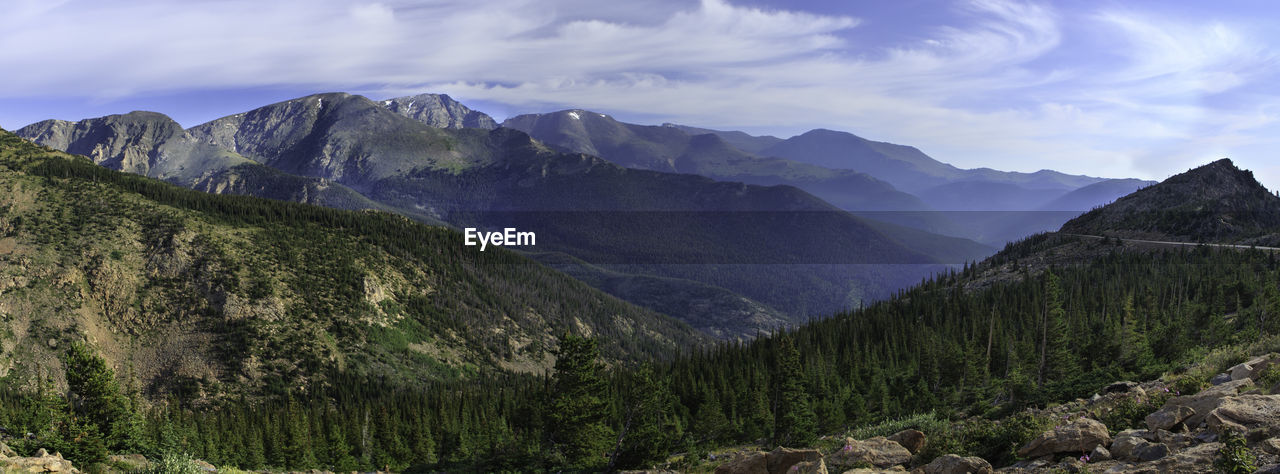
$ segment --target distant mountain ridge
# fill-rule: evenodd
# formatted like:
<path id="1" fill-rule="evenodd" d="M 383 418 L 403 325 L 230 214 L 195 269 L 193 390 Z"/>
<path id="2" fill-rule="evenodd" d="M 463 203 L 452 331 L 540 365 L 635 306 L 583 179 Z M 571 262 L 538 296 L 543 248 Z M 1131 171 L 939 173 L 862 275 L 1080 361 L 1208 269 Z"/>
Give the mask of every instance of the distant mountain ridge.
<path id="1" fill-rule="evenodd" d="M 524 131 L 540 141 L 568 151 L 599 156 L 624 167 L 657 171 L 696 174 L 719 180 L 765 185 L 789 185 L 803 189 L 843 209 L 853 211 L 915 211 L 928 209 L 923 202 L 883 181 L 857 171 L 828 169 L 796 161 L 755 155 L 734 146 L 730 141 L 751 141 L 757 138 L 738 132 L 697 133 L 703 130 L 671 125 L 649 126 L 620 122 L 604 114 L 575 109 L 543 114 L 520 115 L 506 119 L 502 126 Z"/>

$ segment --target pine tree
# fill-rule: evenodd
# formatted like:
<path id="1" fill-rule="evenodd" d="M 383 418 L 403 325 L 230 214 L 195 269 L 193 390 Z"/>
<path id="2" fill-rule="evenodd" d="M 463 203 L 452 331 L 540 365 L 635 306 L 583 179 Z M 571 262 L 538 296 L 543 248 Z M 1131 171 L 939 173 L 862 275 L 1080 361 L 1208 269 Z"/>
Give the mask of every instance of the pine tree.
<path id="1" fill-rule="evenodd" d="M 778 395 L 776 405 L 774 439 L 775 444 L 786 446 L 809 446 L 816 440 L 816 422 L 804 381 L 804 373 L 800 362 L 799 353 L 790 336 L 782 336 L 778 341 L 774 379 L 777 384 Z"/>
<path id="2" fill-rule="evenodd" d="M 623 420 L 609 470 L 647 467 L 665 459 L 673 449 L 678 438 L 678 427 L 673 419 L 676 397 L 671 390 L 669 378 L 657 375 L 649 365 L 640 368 L 629 377 L 624 393 L 624 409 Z"/>
<path id="3" fill-rule="evenodd" d="M 1046 320 L 1048 337 L 1046 350 L 1047 356 L 1045 374 L 1051 381 L 1062 382 L 1074 379 L 1078 376 L 1079 367 L 1073 349 L 1070 344 L 1071 336 L 1064 307 L 1060 278 L 1049 272 L 1046 277 Z"/>
<path id="4" fill-rule="evenodd" d="M 608 415 L 607 385 L 603 375 L 603 367 L 599 360 L 598 346 L 595 340 L 566 334 L 561 339 L 556 361 L 550 414 L 552 447 L 563 459 L 566 468 L 580 470 L 597 470 L 605 465 L 607 452 L 613 447 L 614 432 L 606 423 Z"/>
<path id="5" fill-rule="evenodd" d="M 72 413 L 77 420 L 85 425 L 87 433 L 100 433 L 107 450 L 122 451 L 135 449 L 141 436 L 140 423 L 128 399 L 122 394 L 111 369 L 106 366 L 106 362 L 95 354 L 84 343 L 76 343 L 71 345 L 64 359 L 66 376 Z M 88 429 L 88 425 L 93 425 L 93 429 Z"/>

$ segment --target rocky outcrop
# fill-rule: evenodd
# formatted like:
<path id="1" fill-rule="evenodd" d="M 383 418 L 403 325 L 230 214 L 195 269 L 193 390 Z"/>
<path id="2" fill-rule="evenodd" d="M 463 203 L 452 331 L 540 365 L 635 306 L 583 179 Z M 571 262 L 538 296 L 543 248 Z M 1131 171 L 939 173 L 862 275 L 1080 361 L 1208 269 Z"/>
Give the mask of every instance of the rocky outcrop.
<path id="1" fill-rule="evenodd" d="M 963 457 L 953 454 L 949 454 L 940 457 L 919 469 L 912 472 L 920 472 L 924 474 L 990 474 L 994 472 L 991 465 L 984 459 L 977 457 Z"/>
<path id="2" fill-rule="evenodd" d="M 847 469 L 868 464 L 880 468 L 906 464 L 910 462 L 913 454 L 907 448 L 896 442 L 883 437 L 876 437 L 861 441 L 846 438 L 846 445 L 838 451 L 827 455 L 827 462 L 830 467 Z"/>
<path id="3" fill-rule="evenodd" d="M 924 447 L 926 440 L 925 434 L 919 430 L 911 429 L 907 429 L 889 436 L 887 439 L 898 443 L 908 450 L 913 455 L 919 452 Z"/>
<path id="4" fill-rule="evenodd" d="M 49 454 L 46 450 L 41 449 L 32 457 L 0 457 L 0 467 L 5 473 L 11 471 L 38 473 L 48 472 L 57 473 L 79 473 L 80 471 L 73 466 L 71 462 L 63 458 L 60 453 Z"/>
<path id="5" fill-rule="evenodd" d="M 1032 458 L 1061 453 L 1087 453 L 1099 445 L 1107 445 L 1112 442 L 1107 427 L 1100 422 L 1086 418 L 1081 418 L 1069 424 L 1057 427 L 1041 435 L 1020 449 L 1017 454 L 1021 457 Z"/>
<path id="6" fill-rule="evenodd" d="M 823 473 L 827 472 L 822 455 L 819 451 L 810 449 L 793 449 L 780 447 L 769 453 L 758 452 L 746 453 L 740 453 L 731 461 L 715 468 L 715 474 L 783 474 L 797 472 L 791 468 L 801 465 L 804 470 L 798 472 Z"/>

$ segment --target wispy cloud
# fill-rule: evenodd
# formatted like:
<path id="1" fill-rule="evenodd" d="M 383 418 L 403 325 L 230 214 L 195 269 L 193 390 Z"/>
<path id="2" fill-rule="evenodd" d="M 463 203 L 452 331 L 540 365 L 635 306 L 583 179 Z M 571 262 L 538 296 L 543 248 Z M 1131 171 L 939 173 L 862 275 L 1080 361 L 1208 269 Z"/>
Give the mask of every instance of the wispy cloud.
<path id="1" fill-rule="evenodd" d="M 1023 0 L 958 0 L 950 4 L 941 25 L 922 26 L 903 20 L 800 12 L 785 8 L 750 8 L 726 0 L 640 0 L 617 5 L 581 0 L 416 1 L 353 2 L 341 0 L 229 0 L 116 2 L 19 0 L 0 19 L 0 64 L 13 73 L 0 75 L 0 100 L 58 96 L 106 100 L 177 91 L 270 87 L 355 91 L 378 97 L 434 90 L 523 112 L 572 107 L 597 109 L 625 119 L 676 122 L 785 134 L 816 127 L 844 129 L 872 138 L 917 145 L 940 159 L 962 165 L 1028 170 L 1048 168 L 1103 175 L 1160 177 L 1206 159 L 1272 144 L 1280 101 L 1268 86 L 1277 78 L 1274 39 L 1262 28 L 1234 19 L 1153 13 L 1149 11 Z M 868 20 L 897 22 L 914 33 L 888 43 L 856 34 Z"/>

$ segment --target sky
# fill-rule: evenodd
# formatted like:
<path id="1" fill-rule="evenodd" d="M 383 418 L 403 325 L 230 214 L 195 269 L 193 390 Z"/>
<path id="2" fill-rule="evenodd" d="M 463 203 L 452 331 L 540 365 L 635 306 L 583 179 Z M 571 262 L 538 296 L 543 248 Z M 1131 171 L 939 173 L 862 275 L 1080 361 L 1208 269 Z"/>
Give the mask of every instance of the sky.
<path id="1" fill-rule="evenodd" d="M 625 3 L 590 0 L 417 1 L 262 0 L 8 0 L 0 26 L 0 126 L 10 130 L 47 118 L 74 120 L 136 110 L 162 111 L 187 127 L 275 102 L 319 92 L 345 91 L 380 99 L 426 92 L 445 93 L 500 120 L 515 114 L 583 108 L 639 124 L 674 123 L 787 137 L 815 128 L 842 130 L 870 139 L 916 146 L 934 158 L 963 168 L 984 167 L 1025 172 L 1047 169 L 1094 176 L 1160 179 L 1225 156 L 1252 172 L 1270 189 L 1280 189 L 1280 159 L 1273 158 L 1280 132 L 1280 3 L 1248 0 L 1089 1 L 953 0 L 848 1 L 844 0 L 631 0 Z"/>

